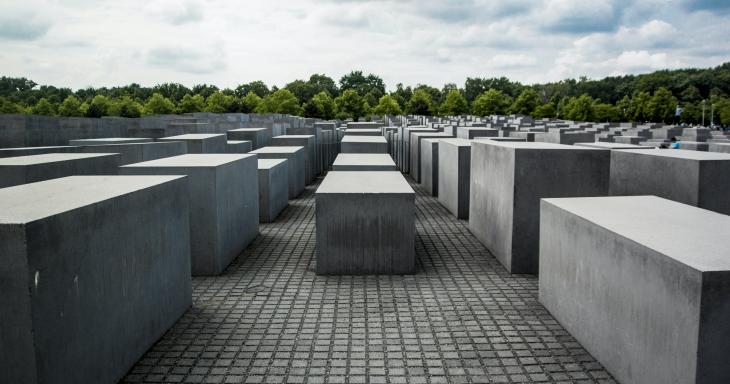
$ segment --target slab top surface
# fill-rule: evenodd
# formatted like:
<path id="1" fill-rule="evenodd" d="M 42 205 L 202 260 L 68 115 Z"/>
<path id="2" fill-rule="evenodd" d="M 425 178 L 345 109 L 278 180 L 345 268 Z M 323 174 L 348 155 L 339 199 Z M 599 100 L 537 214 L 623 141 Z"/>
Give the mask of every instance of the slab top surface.
<path id="1" fill-rule="evenodd" d="M 201 140 L 213 138 L 223 136 L 226 134 L 183 134 L 185 135 L 170 136 L 162 138 L 158 140 Z"/>
<path id="2" fill-rule="evenodd" d="M 82 139 L 78 139 L 70 140 L 76 142 L 76 141 L 81 142 L 102 142 L 107 143 L 105 142 L 114 143 L 140 143 L 145 141 L 149 142 L 153 139 L 147 138 L 134 138 L 114 137 L 109 138 L 102 138 Z"/>
<path id="3" fill-rule="evenodd" d="M 382 131 L 378 128 L 348 128 L 347 127 L 346 132 L 352 132 L 369 133 L 380 132 Z"/>
<path id="4" fill-rule="evenodd" d="M 218 166 L 243 159 L 254 156 L 250 154 L 187 154 L 182 155 L 126 165 L 120 168 L 147 167 L 213 167 Z"/>
<path id="5" fill-rule="evenodd" d="M 4 148 L 0 148 L 0 151 L 17 151 L 21 150 L 40 149 L 62 149 L 75 148 L 78 146 L 41 146 L 39 147 L 26 147 Z"/>
<path id="6" fill-rule="evenodd" d="M 274 139 L 278 138 L 283 139 L 291 138 L 294 139 L 308 139 L 316 137 L 313 135 L 281 135 L 279 136 L 275 136 Z"/>
<path id="7" fill-rule="evenodd" d="M 239 129 L 234 129 L 228 131 L 230 132 L 253 132 L 266 131 L 266 128 L 237 128 Z"/>
<path id="8" fill-rule="evenodd" d="M 273 168 L 288 161 L 287 159 L 258 159 L 258 169 L 268 169 Z"/>
<path id="9" fill-rule="evenodd" d="M 316 192 L 318 194 L 332 193 L 339 194 L 416 194 L 400 172 L 396 171 L 331 171 L 327 175 L 322 182 Z"/>
<path id="10" fill-rule="evenodd" d="M 656 149 L 651 146 L 638 145 L 632 144 L 625 144 L 609 142 L 594 142 L 592 143 L 578 143 L 574 144 L 575 146 L 588 147 L 598 148 L 613 149 Z"/>
<path id="11" fill-rule="evenodd" d="M 439 140 L 443 143 L 445 143 L 456 146 L 468 146 L 470 147 L 473 140 L 458 138 L 447 138 Z"/>
<path id="12" fill-rule="evenodd" d="M 635 154 L 646 155 L 661 157 L 703 161 L 704 160 L 730 160 L 730 154 L 727 154 L 715 152 L 709 152 L 689 150 L 673 149 L 641 149 L 637 150 L 617 150 L 617 152 L 623 152 Z"/>
<path id="13" fill-rule="evenodd" d="M 581 147 L 570 145 L 541 142 L 508 141 L 482 140 L 478 141 L 472 141 L 474 144 L 499 146 L 504 147 L 518 149 L 541 149 L 564 150 L 576 150 L 580 151 L 595 150 L 601 150 L 597 148 Z"/>
<path id="14" fill-rule="evenodd" d="M 394 168 L 395 163 L 389 154 L 375 154 L 365 153 L 361 154 L 357 153 L 352 154 L 348 153 L 339 153 L 337 156 L 333 164 L 338 166 L 361 165 L 393 166 Z"/>
<path id="15" fill-rule="evenodd" d="M 75 209 L 177 179 L 185 176 L 166 176 L 73 176 L 26 184 L 0 189 L 0 224 L 19 224 L 26 223 Z"/>
<path id="16" fill-rule="evenodd" d="M 114 153 L 51 153 L 47 154 L 42 154 L 4 158 L 0 159 L 0 166 L 23 166 L 65 161 L 76 160 L 115 155 Z"/>
<path id="17" fill-rule="evenodd" d="M 344 143 L 387 143 L 386 139 L 382 136 L 351 136 L 345 135 L 341 142 Z"/>
<path id="18" fill-rule="evenodd" d="M 236 145 L 247 143 L 251 143 L 251 141 L 245 140 L 229 140 L 228 139 L 227 144 Z"/>
<path id="19" fill-rule="evenodd" d="M 610 231 L 654 250 L 699 271 L 730 271 L 730 258 L 727 253 L 730 248 L 730 237 L 722 235 L 730 232 L 730 216 L 725 215 L 654 196 L 617 196 L 612 197 L 561 198 L 543 199 L 548 203 L 572 213 Z"/>
<path id="20" fill-rule="evenodd" d="M 292 154 L 304 149 L 304 146 L 267 146 L 248 152 L 254 154 L 266 154 L 270 153 L 275 154 Z"/>

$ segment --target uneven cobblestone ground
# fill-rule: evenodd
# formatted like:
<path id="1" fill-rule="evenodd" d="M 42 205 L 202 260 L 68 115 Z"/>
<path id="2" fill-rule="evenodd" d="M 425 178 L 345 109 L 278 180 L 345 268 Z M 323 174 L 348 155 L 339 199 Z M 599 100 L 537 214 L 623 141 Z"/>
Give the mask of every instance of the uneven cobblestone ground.
<path id="1" fill-rule="evenodd" d="M 304 195 L 291 203 L 275 223 L 260 225 L 260 237 L 218 278 L 193 278 L 193 306 L 177 323 L 130 371 L 124 382 L 268 383 L 487 383 L 519 382 L 616 383 L 607 372 L 566 332 L 538 302 L 536 276 L 510 276 L 489 252 L 469 233 L 466 222 L 457 220 L 415 184 L 417 195 L 417 274 L 410 276 L 363 276 L 319 277 L 313 271 L 315 236 L 313 185 L 308 187 Z"/>

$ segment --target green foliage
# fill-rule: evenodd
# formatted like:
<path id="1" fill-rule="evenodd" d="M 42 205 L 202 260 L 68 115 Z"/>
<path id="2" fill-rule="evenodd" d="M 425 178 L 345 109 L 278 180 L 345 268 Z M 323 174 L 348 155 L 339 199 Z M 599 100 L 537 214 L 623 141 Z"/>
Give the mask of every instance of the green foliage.
<path id="1" fill-rule="evenodd" d="M 177 105 L 177 113 L 190 113 L 201 112 L 205 111 L 206 105 L 206 100 L 202 95 L 198 94 L 195 95 L 185 94 Z"/>
<path id="2" fill-rule="evenodd" d="M 531 115 L 539 103 L 538 93 L 533 89 L 527 88 L 516 98 L 514 102 L 509 109 L 509 112 L 515 114 L 527 115 Z"/>
<path id="3" fill-rule="evenodd" d="M 361 116 L 362 118 L 367 113 L 366 103 L 356 90 L 352 89 L 346 89 L 335 100 L 337 114 L 338 118 L 352 118 L 357 122 Z"/>
<path id="4" fill-rule="evenodd" d="M 109 115 L 109 110 L 111 106 L 111 100 L 103 95 L 96 95 L 91 101 L 88 106 L 85 112 L 85 117 L 96 117 L 96 118 Z"/>
<path id="5" fill-rule="evenodd" d="M 0 96 L 0 114 L 16 114 L 24 112 L 23 108 L 19 105 L 13 102 L 2 96 Z"/>
<path id="6" fill-rule="evenodd" d="M 113 100 L 108 112 L 112 116 L 117 116 L 131 118 L 136 118 L 141 116 L 143 111 L 143 107 L 140 103 L 129 96 L 122 96 L 121 98 Z"/>
<path id="7" fill-rule="evenodd" d="M 622 120 L 618 107 L 607 103 L 603 103 L 596 101 L 593 107 L 594 112 L 593 121 L 600 122 L 617 122 Z"/>
<path id="8" fill-rule="evenodd" d="M 205 112 L 216 113 L 224 113 L 229 112 L 235 101 L 235 96 L 227 95 L 220 91 L 218 91 L 213 93 L 206 99 Z"/>
<path id="9" fill-rule="evenodd" d="M 262 101 L 262 98 L 253 91 L 249 91 L 247 95 L 241 99 L 241 113 L 253 113 Z"/>
<path id="10" fill-rule="evenodd" d="M 393 116 L 402 114 L 402 110 L 398 102 L 394 96 L 389 95 L 385 95 L 380 98 L 376 107 L 371 111 L 375 114 L 380 115 L 388 115 Z"/>
<path id="11" fill-rule="evenodd" d="M 54 105 L 49 102 L 46 98 L 41 98 L 36 105 L 31 108 L 31 114 L 37 115 L 52 116 L 56 114 L 56 110 Z"/>
<path id="12" fill-rule="evenodd" d="M 510 105 L 512 104 L 511 98 L 498 89 L 491 88 L 477 97 L 473 102 L 472 113 L 479 116 L 500 115 L 506 114 Z"/>
<path id="13" fill-rule="evenodd" d="M 565 107 L 565 118 L 578 121 L 593 121 L 595 117 L 594 102 L 593 98 L 587 94 L 584 94 L 578 97 L 571 97 L 568 101 Z"/>
<path id="14" fill-rule="evenodd" d="M 647 103 L 645 108 L 647 116 L 651 121 L 658 122 L 671 122 L 675 115 L 675 111 L 677 104 L 677 100 L 667 88 L 659 87 L 654 93 Z"/>
<path id="15" fill-rule="evenodd" d="M 145 115 L 149 115 L 170 114 L 174 113 L 175 107 L 173 103 L 168 99 L 158 93 L 154 93 L 144 104 L 143 113 Z"/>
<path id="16" fill-rule="evenodd" d="M 286 114 L 300 116 L 303 114 L 303 110 L 299 103 L 299 101 L 296 96 L 286 89 L 280 89 L 265 97 L 261 102 L 256 109 L 256 113 L 273 113 Z"/>
<path id="17" fill-rule="evenodd" d="M 499 91 L 506 95 L 514 98 L 519 94 L 523 87 L 522 85 L 517 82 L 512 82 L 504 76 L 500 78 L 492 78 L 488 79 L 476 78 L 467 78 L 465 82 L 464 93 L 467 100 L 471 103 L 475 101 L 478 96 L 491 89 L 494 89 Z"/>
<path id="18" fill-rule="evenodd" d="M 434 107 L 431 95 L 423 88 L 419 88 L 414 91 L 412 96 L 409 101 L 406 108 L 408 114 L 424 115 L 428 116 L 433 115 L 433 111 Z"/>
<path id="19" fill-rule="evenodd" d="M 467 114 L 469 111 L 469 106 L 467 101 L 461 93 L 457 90 L 453 89 L 453 90 L 448 91 L 447 95 L 444 101 L 440 106 L 439 111 L 441 115 L 450 116 L 457 116 Z"/>
<path id="20" fill-rule="evenodd" d="M 304 116 L 307 117 L 319 118 L 327 120 L 334 119 L 337 107 L 335 102 L 327 91 L 322 91 L 313 96 L 309 102 L 305 103 L 304 108 Z"/>
<path id="21" fill-rule="evenodd" d="M 557 112 L 555 103 L 551 102 L 546 103 L 536 107 L 534 113 L 533 111 L 532 117 L 537 119 L 548 118 L 554 118 Z"/>
<path id="22" fill-rule="evenodd" d="M 313 74 L 308 81 L 296 80 L 286 85 L 285 88 L 292 92 L 303 104 L 307 103 L 317 94 L 321 92 L 326 92 L 332 95 L 337 95 L 339 91 L 338 90 L 334 80 L 324 75 Z"/>
<path id="23" fill-rule="evenodd" d="M 650 92 L 639 92 L 634 94 L 631 100 L 627 114 L 627 117 L 632 121 L 642 122 L 648 120 L 647 105 L 651 97 Z"/>
<path id="24" fill-rule="evenodd" d="M 59 116 L 74 117 L 79 117 L 84 115 L 84 111 L 82 109 L 82 104 L 79 99 L 74 96 L 68 96 L 60 105 L 58 111 Z"/>
<path id="25" fill-rule="evenodd" d="M 340 90 L 343 91 L 351 89 L 356 91 L 359 95 L 363 96 L 371 92 L 377 100 L 380 97 L 385 94 L 385 84 L 381 78 L 373 74 L 364 75 L 362 71 L 353 71 L 348 74 L 343 76 L 340 80 Z"/>
<path id="26" fill-rule="evenodd" d="M 249 83 L 239 85 L 235 90 L 235 94 L 239 97 L 243 97 L 247 95 L 252 92 L 261 98 L 265 97 L 271 93 L 267 85 L 262 81 L 254 81 Z"/>

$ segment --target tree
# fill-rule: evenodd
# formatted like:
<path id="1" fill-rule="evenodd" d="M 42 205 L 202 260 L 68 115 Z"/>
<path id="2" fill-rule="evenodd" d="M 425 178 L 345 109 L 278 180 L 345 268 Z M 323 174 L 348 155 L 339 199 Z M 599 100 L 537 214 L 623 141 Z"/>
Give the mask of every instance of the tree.
<path id="1" fill-rule="evenodd" d="M 599 122 L 613 122 L 621 120 L 621 115 L 619 111 L 618 107 L 608 103 L 601 103 L 597 99 L 593 106 L 594 114 L 594 121 Z"/>
<path id="2" fill-rule="evenodd" d="M 338 117 L 350 117 L 357 121 L 358 121 L 360 117 L 364 116 L 366 112 L 366 104 L 363 98 L 353 89 L 346 89 L 335 100 Z"/>
<path id="3" fill-rule="evenodd" d="M 235 90 L 235 94 L 239 97 L 243 97 L 247 95 L 252 92 L 258 96 L 258 97 L 262 98 L 270 94 L 271 92 L 266 84 L 262 81 L 254 81 L 249 83 L 239 85 Z"/>
<path id="4" fill-rule="evenodd" d="M 553 102 L 549 102 L 536 107 L 532 115 L 532 117 L 536 119 L 549 118 L 554 118 L 556 115 L 556 107 Z"/>
<path id="5" fill-rule="evenodd" d="M 329 120 L 334 118 L 336 110 L 336 106 L 335 102 L 327 91 L 322 91 L 313 96 L 311 100 L 304 105 L 304 113 L 305 117 L 311 117 Z"/>
<path id="6" fill-rule="evenodd" d="M 175 112 L 175 107 L 173 103 L 168 99 L 158 93 L 154 93 L 144 104 L 143 113 L 145 115 L 150 115 L 171 114 Z"/>
<path id="7" fill-rule="evenodd" d="M 587 94 L 583 94 L 576 98 L 574 97 L 570 98 L 566 107 L 566 118 L 571 120 L 582 121 L 594 121 L 594 99 Z"/>
<path id="8" fill-rule="evenodd" d="M 343 76 L 340 80 L 340 90 L 343 91 L 350 89 L 355 90 L 359 95 L 363 96 L 372 91 L 376 99 L 385 94 L 385 84 L 381 78 L 373 74 L 369 74 L 365 77 L 362 71 L 353 71 L 348 74 Z"/>
<path id="9" fill-rule="evenodd" d="M 81 103 L 77 97 L 71 95 L 64 100 L 59 107 L 58 112 L 60 116 L 72 117 L 76 117 L 83 116 L 84 112 L 81 107 Z"/>
<path id="10" fill-rule="evenodd" d="M 441 105 L 439 109 L 439 114 L 446 116 L 457 116 L 462 115 L 468 113 L 469 109 L 468 103 L 467 101 L 458 90 L 449 90 L 444 101 Z"/>
<path id="11" fill-rule="evenodd" d="M 671 121 L 675 115 L 675 112 L 677 104 L 677 100 L 668 89 L 664 87 L 661 87 L 656 90 L 651 98 L 646 105 L 646 112 L 649 119 L 655 122 L 667 122 Z"/>
<path id="12" fill-rule="evenodd" d="M 398 102 L 393 96 L 389 95 L 383 95 L 380 99 L 377 105 L 373 110 L 373 113 L 379 115 L 387 115 L 394 116 L 402 114 L 402 110 Z"/>
<path id="13" fill-rule="evenodd" d="M 203 112 L 206 107 L 206 100 L 202 95 L 198 94 L 195 95 L 187 94 L 186 93 L 180 101 L 177 106 L 177 113 L 186 113 Z"/>
<path id="14" fill-rule="evenodd" d="M 230 95 L 227 95 L 219 91 L 218 91 L 211 94 L 206 100 L 205 112 L 214 113 L 224 113 L 228 112 L 234 102 L 234 97 Z"/>
<path id="15" fill-rule="evenodd" d="M 477 97 L 473 102 L 472 113 L 479 116 L 500 115 L 506 114 L 508 109 L 512 102 L 509 96 L 505 95 L 502 91 L 492 88 Z"/>
<path id="16" fill-rule="evenodd" d="M 407 105 L 407 111 L 409 114 L 420 115 L 424 115 L 429 116 L 433 114 L 433 102 L 430 94 L 426 90 L 422 89 L 416 89 L 410 99 Z"/>
<path id="17" fill-rule="evenodd" d="M 219 88 L 213 85 L 203 84 L 197 84 L 199 85 L 195 85 L 192 89 L 192 93 L 194 94 L 198 94 L 206 98 L 208 97 L 219 90 Z"/>
<path id="18" fill-rule="evenodd" d="M 631 99 L 630 107 L 627 113 L 630 121 L 635 121 L 642 122 L 648 120 L 647 106 L 651 96 L 648 92 L 636 92 Z"/>
<path id="19" fill-rule="evenodd" d="M 37 115 L 52 116 L 56 114 L 55 106 L 49 102 L 46 98 L 41 98 L 36 105 L 31 108 L 31 114 Z"/>
<path id="20" fill-rule="evenodd" d="M 280 89 L 265 97 L 259 105 L 256 110 L 257 113 L 273 113 L 286 114 L 300 116 L 303 114 L 303 110 L 299 103 L 299 101 L 296 96 L 286 89 Z"/>
<path id="21" fill-rule="evenodd" d="M 241 100 L 241 113 L 253 113 L 262 101 L 262 98 L 258 96 L 255 92 L 251 91 L 245 96 Z"/>
<path id="22" fill-rule="evenodd" d="M 109 110 L 112 103 L 110 99 L 103 95 L 96 95 L 89 103 L 85 113 L 85 117 L 93 117 L 97 118 L 109 115 Z"/>
<path id="23" fill-rule="evenodd" d="M 527 88 L 520 94 L 509 109 L 510 113 L 516 114 L 527 115 L 531 115 L 537 106 L 539 102 L 538 93 L 533 89 Z"/>
<path id="24" fill-rule="evenodd" d="M 23 112 L 23 108 L 19 105 L 7 99 L 6 97 L 0 96 L 0 114 L 15 114 Z"/>
<path id="25" fill-rule="evenodd" d="M 121 98 L 113 100 L 109 109 L 109 115 L 113 116 L 117 116 L 131 118 L 136 118 L 142 116 L 143 107 L 140 103 L 129 96 L 122 96 Z"/>

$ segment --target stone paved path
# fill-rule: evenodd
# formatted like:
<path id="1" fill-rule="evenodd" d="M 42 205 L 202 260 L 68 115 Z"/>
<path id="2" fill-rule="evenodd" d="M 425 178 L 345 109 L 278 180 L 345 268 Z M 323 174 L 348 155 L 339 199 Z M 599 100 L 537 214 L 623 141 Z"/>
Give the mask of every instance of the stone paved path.
<path id="1" fill-rule="evenodd" d="M 562 328 L 538 302 L 536 276 L 510 276 L 487 250 L 469 233 L 466 222 L 457 220 L 417 185 L 417 275 L 409 276 L 319 277 L 313 273 L 315 235 L 313 186 L 309 186 L 303 196 L 291 203 L 275 223 L 260 225 L 260 237 L 218 278 L 193 278 L 193 306 L 177 323 L 132 369 L 123 382 L 287 383 L 483 383 L 520 382 L 615 383 L 611 376 Z"/>

